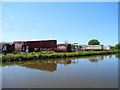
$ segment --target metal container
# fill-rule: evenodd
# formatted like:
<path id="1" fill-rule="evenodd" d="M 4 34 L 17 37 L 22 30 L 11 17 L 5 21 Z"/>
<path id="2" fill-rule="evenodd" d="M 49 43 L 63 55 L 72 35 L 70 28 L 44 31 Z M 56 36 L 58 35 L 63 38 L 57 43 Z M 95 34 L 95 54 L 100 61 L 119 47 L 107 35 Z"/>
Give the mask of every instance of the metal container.
<path id="1" fill-rule="evenodd" d="M 39 48 L 52 49 L 57 47 L 57 41 L 55 40 L 45 40 L 41 41 L 22 41 L 18 42 L 20 41 L 14 42 L 15 46 L 14 50 L 15 49 L 16 50 L 26 51 L 26 47 L 30 46 L 29 47 L 30 51 L 34 51 L 34 48 Z"/>
<path id="2" fill-rule="evenodd" d="M 111 50 L 111 46 L 107 45 L 108 46 L 103 46 L 103 50 Z"/>
<path id="3" fill-rule="evenodd" d="M 57 45 L 57 48 L 54 50 L 57 51 L 58 51 L 61 52 L 59 51 L 64 52 L 70 52 L 71 50 L 71 44 L 66 44 L 68 45 L 62 44 Z"/>
<path id="4" fill-rule="evenodd" d="M 108 46 L 100 45 L 84 45 L 80 48 L 83 50 L 111 50 L 111 46 L 107 45 Z"/>
<path id="5" fill-rule="evenodd" d="M 103 50 L 103 45 L 83 45 L 81 49 L 84 50 Z"/>

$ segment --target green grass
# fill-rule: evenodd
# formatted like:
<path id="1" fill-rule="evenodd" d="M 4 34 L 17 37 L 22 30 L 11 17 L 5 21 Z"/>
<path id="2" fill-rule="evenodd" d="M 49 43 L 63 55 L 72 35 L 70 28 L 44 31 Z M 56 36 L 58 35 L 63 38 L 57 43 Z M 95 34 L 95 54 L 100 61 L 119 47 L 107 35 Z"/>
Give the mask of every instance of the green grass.
<path id="1" fill-rule="evenodd" d="M 34 52 L 26 54 L 14 54 L 0 55 L 0 59 L 1 57 L 3 62 L 8 61 L 16 61 L 31 60 L 41 59 L 54 58 L 64 58 L 71 57 L 86 56 L 100 55 L 107 54 L 112 54 L 119 53 L 120 51 L 120 50 L 114 50 L 112 51 L 92 51 L 78 52 L 72 52 L 58 53 L 55 52 L 51 53 L 43 54 L 40 52 L 35 52 L 37 53 Z"/>
<path id="2" fill-rule="evenodd" d="M 101 57 L 110 56 L 108 55 L 112 55 L 114 54 L 110 54 L 106 55 L 98 55 L 88 56 L 76 57 L 62 58 L 50 58 L 45 60 L 43 59 L 39 60 L 38 58 L 38 60 L 34 60 L 26 61 L 27 60 L 22 61 L 18 61 L 8 62 L 4 62 L 1 64 L 0 65 L 0 66 L 4 66 L 2 67 L 7 66 L 18 65 L 25 66 L 23 65 L 34 64 L 39 64 L 40 65 L 46 63 L 50 63 L 48 62 L 54 63 L 60 61 L 69 61 L 78 59 L 82 58 L 80 59 L 84 59 L 88 58 L 86 59 L 90 58 Z M 93 62 L 98 61 L 96 60 L 89 60 Z M 116 53 L 115 55 L 117 55 Z"/>

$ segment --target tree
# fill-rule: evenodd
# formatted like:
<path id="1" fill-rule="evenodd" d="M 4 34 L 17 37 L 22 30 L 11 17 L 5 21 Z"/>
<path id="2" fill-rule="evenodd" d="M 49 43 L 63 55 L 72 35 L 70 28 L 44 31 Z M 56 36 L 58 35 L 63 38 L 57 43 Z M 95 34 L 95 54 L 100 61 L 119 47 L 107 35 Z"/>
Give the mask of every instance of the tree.
<path id="1" fill-rule="evenodd" d="M 64 41 L 64 43 L 65 45 L 70 44 L 69 41 L 65 40 L 67 41 Z"/>
<path id="2" fill-rule="evenodd" d="M 93 39 L 89 41 L 88 44 L 89 45 L 100 45 L 100 43 L 97 39 Z"/>
<path id="3" fill-rule="evenodd" d="M 120 49 L 120 43 L 119 43 L 115 45 L 115 49 Z"/>

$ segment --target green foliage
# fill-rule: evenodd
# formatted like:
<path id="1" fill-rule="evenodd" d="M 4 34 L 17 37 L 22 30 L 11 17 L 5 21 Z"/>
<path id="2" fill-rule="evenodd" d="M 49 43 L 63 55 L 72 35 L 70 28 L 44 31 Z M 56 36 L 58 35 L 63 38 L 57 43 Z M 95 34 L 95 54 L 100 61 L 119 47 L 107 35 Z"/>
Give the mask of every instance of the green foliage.
<path id="1" fill-rule="evenodd" d="M 119 60 L 120 58 L 120 53 L 119 53 L 115 55 Z"/>
<path id="2" fill-rule="evenodd" d="M 97 39 L 93 39 L 89 41 L 88 44 L 89 45 L 100 45 L 100 43 Z"/>
<path id="3" fill-rule="evenodd" d="M 119 43 L 115 45 L 115 49 L 120 49 L 120 43 Z"/>
<path id="4" fill-rule="evenodd" d="M 65 46 L 66 45 L 71 43 L 67 40 L 65 41 L 64 42 Z"/>
<path id="5" fill-rule="evenodd" d="M 69 57 L 84 56 L 88 56 L 97 55 L 108 54 L 112 54 L 120 52 L 120 50 L 114 50 L 112 51 L 93 51 L 79 52 L 73 52 L 59 53 L 54 53 L 56 52 L 52 53 L 47 53 L 43 54 L 39 52 L 34 52 L 26 54 L 12 54 L 2 55 L 2 59 L 3 63 L 5 61 L 14 61 L 29 60 L 43 59 L 52 58 L 65 58 Z"/>

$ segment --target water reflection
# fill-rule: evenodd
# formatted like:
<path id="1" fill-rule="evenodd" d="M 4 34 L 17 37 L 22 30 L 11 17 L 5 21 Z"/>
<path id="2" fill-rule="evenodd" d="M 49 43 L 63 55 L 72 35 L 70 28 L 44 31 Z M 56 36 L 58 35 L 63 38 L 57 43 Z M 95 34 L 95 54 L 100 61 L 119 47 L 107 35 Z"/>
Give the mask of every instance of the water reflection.
<path id="1" fill-rule="evenodd" d="M 67 61 L 60 60 L 56 61 L 52 62 L 54 61 L 48 61 L 44 62 L 44 60 L 42 63 L 38 63 L 28 64 L 27 63 L 20 66 L 22 66 L 28 68 L 34 69 L 47 71 L 52 72 L 56 71 L 57 69 L 57 64 L 61 64 L 68 65 L 66 64 L 77 63 L 75 61 L 69 60 Z"/>
<path id="2" fill-rule="evenodd" d="M 98 62 L 99 60 L 103 60 L 105 58 L 103 57 L 96 57 L 94 58 L 90 58 L 89 61 L 94 62 Z"/>
<path id="3" fill-rule="evenodd" d="M 31 68 L 39 70 L 49 71 L 52 72 L 56 71 L 57 65 L 56 63 L 44 63 L 42 64 L 26 64 L 22 66 L 24 67 Z"/>
<path id="4" fill-rule="evenodd" d="M 104 56 L 92 58 L 89 58 L 89 61 L 92 62 L 97 62 L 101 60 L 104 60 L 104 58 L 111 58 L 112 55 L 108 55 L 110 56 Z"/>
<path id="5" fill-rule="evenodd" d="M 67 58 L 58 58 L 54 59 L 36 60 L 16 62 L 3 62 L 2 67 L 2 78 L 3 88 L 117 88 L 118 86 L 118 61 L 115 55 L 109 55 L 105 56 L 93 56 L 85 57 Z M 92 80 L 92 84 L 91 82 Z"/>
<path id="6" fill-rule="evenodd" d="M 115 55 L 116 57 L 116 58 L 120 59 L 120 53 L 119 53 Z"/>
<path id="7" fill-rule="evenodd" d="M 53 72 L 57 70 L 57 65 L 60 64 L 68 65 L 73 64 L 77 64 L 79 61 L 80 57 L 75 57 L 77 58 L 64 58 L 60 59 L 62 58 L 58 59 L 54 59 L 42 60 L 36 60 L 28 61 L 14 62 L 5 62 L 1 65 L 4 67 L 5 66 L 10 66 L 17 65 L 28 68 L 33 69 L 41 70 L 46 71 Z M 111 58 L 111 55 L 106 55 L 108 56 L 98 56 L 84 57 L 81 58 L 87 58 L 87 60 L 94 63 L 94 62 L 98 62 L 102 60 L 104 60 L 104 58 Z M 118 55 L 115 56 L 118 57 Z"/>

